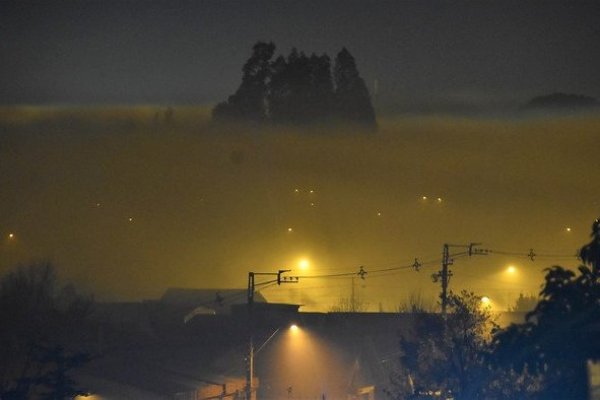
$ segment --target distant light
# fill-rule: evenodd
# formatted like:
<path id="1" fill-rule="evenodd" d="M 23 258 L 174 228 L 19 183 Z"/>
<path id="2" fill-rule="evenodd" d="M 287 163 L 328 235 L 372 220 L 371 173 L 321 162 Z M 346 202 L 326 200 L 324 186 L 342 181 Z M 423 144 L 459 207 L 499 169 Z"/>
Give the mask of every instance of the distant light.
<path id="1" fill-rule="evenodd" d="M 481 297 L 481 303 L 485 305 L 488 305 L 491 301 L 489 297 L 488 296 L 485 296 Z"/>
<path id="2" fill-rule="evenodd" d="M 299 193 L 300 190 L 297 188 L 295 188 L 294 191 L 295 193 Z"/>
<path id="3" fill-rule="evenodd" d="M 289 329 L 291 330 L 289 331 L 296 332 L 300 329 L 299 328 L 296 324 L 292 324 Z"/>
<path id="4" fill-rule="evenodd" d="M 383 214 L 381 212 L 377 212 L 377 216 L 381 216 Z"/>
<path id="5" fill-rule="evenodd" d="M 516 267 L 512 265 L 508 266 L 506 271 L 511 274 L 517 273 L 516 272 Z"/>
<path id="6" fill-rule="evenodd" d="M 437 200 L 437 202 L 442 202 L 442 198 L 438 197 Z"/>
<path id="7" fill-rule="evenodd" d="M 101 203 L 96 203 L 96 207 L 100 207 L 101 205 Z"/>
<path id="8" fill-rule="evenodd" d="M 571 232 L 571 228 L 569 227 L 567 227 L 566 230 L 567 232 Z"/>
<path id="9" fill-rule="evenodd" d="M 128 220 L 129 222 L 133 222 L 133 217 L 129 217 Z"/>
<path id="10" fill-rule="evenodd" d="M 8 236 L 9 239 L 14 239 L 15 235 L 13 233 L 9 233 Z"/>
<path id="11" fill-rule="evenodd" d="M 312 194 L 313 192 L 314 194 L 314 189 L 313 191 L 312 189 L 308 192 Z"/>
<path id="12" fill-rule="evenodd" d="M 290 227 L 286 230 L 289 232 L 292 232 L 293 230 L 294 229 Z"/>
<path id="13" fill-rule="evenodd" d="M 311 207 L 314 207 L 315 205 L 314 201 L 313 203 L 312 201 L 310 204 Z"/>
<path id="14" fill-rule="evenodd" d="M 310 265 L 310 261 L 308 259 L 304 258 L 298 261 L 298 267 L 303 270 L 304 270 L 308 269 Z"/>
<path id="15" fill-rule="evenodd" d="M 422 196 L 422 200 L 427 200 L 427 196 Z"/>

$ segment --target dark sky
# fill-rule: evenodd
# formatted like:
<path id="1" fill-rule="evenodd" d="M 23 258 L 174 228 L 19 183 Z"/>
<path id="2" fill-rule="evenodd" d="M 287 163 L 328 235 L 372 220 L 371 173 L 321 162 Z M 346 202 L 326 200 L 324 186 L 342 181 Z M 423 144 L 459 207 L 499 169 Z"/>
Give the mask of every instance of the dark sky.
<path id="1" fill-rule="evenodd" d="M 225 99 L 239 84 L 241 67 L 256 40 L 272 40 L 286 55 L 293 45 L 307 52 L 334 54 L 344 45 L 352 52 L 367 83 L 372 87 L 375 79 L 379 81 L 379 98 L 382 103 L 404 105 L 414 103 L 502 104 L 514 101 L 523 102 L 532 96 L 557 91 L 600 96 L 600 27 L 600 3 L 595 1 L 289 1 L 1 1 L 0 6 L 0 55 L 2 72 L 0 76 L 0 102 L 6 104 L 63 103 L 209 103 Z"/>

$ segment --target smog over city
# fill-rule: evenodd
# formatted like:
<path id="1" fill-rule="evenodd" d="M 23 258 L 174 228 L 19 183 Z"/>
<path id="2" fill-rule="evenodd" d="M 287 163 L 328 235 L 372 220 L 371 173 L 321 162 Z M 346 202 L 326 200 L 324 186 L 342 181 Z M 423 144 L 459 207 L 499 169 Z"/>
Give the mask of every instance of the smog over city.
<path id="1" fill-rule="evenodd" d="M 600 214 L 600 73 L 600 4 L 592 1 L 490 1 L 283 1 L 3 1 L 0 5 L 0 179 L 0 277 L 24 266 L 50 263 L 60 283 L 68 283 L 98 303 L 155 301 L 171 288 L 216 290 L 248 289 L 250 271 L 256 273 L 256 289 L 268 303 L 295 304 L 304 312 L 359 311 L 373 313 L 406 311 L 415 305 L 445 314 L 444 281 L 452 293 L 474 292 L 496 312 L 513 310 L 520 296 L 537 298 L 549 268 L 558 265 L 575 272 L 582 263 L 579 251 L 590 239 L 590 226 Z M 279 377 L 268 387 L 292 398 L 292 367 L 280 368 L 274 360 L 267 368 Z M 289 352 L 280 344 L 266 351 L 273 360 Z M 314 349 L 334 348 L 313 332 Z M 339 367 L 335 385 L 341 392 L 344 367 Z M 346 363 L 342 349 L 329 366 Z"/>

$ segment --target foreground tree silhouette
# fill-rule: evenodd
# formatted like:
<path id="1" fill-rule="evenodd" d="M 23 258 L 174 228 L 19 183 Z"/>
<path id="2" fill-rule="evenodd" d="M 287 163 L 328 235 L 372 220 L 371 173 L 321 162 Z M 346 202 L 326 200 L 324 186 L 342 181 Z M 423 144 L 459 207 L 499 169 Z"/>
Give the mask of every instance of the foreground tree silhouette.
<path id="1" fill-rule="evenodd" d="M 543 377 L 544 386 L 539 397 L 543 399 L 566 399 L 575 400 L 588 398 L 586 361 L 600 359 L 600 343 L 598 339 L 600 332 L 600 283 L 598 271 L 598 220 L 592 226 L 592 242 L 582 248 L 581 253 L 585 265 L 580 266 L 577 273 L 557 265 L 548 269 L 540 295 L 541 299 L 534 310 L 527 315 L 525 323 L 510 326 L 495 337 L 494 361 L 497 365 L 520 372 L 527 371 L 538 374 Z"/>
<path id="2" fill-rule="evenodd" d="M 401 368 L 392 381 L 392 388 L 388 394 L 392 399 L 427 399 L 429 391 L 440 391 L 443 395 L 452 396 L 456 399 L 468 399 L 485 398 L 485 385 L 489 378 L 486 366 L 486 358 L 490 349 L 491 333 L 496 326 L 489 308 L 483 307 L 479 297 L 471 292 L 463 291 L 458 295 L 451 293 L 448 298 L 448 313 L 446 321 L 438 314 L 419 312 L 412 312 L 414 330 L 412 336 L 400 338 L 402 355 L 400 359 Z"/>
<path id="3" fill-rule="evenodd" d="M 592 225 L 591 242 L 582 247 L 579 254 L 582 261 L 592 267 L 592 271 L 596 274 L 600 274 L 600 220 L 596 219 Z"/>
<path id="4" fill-rule="evenodd" d="M 78 295 L 72 286 L 59 287 L 53 267 L 47 263 L 19 267 L 0 278 L 0 396 L 1 400 L 49 398 L 56 399 L 72 398 L 81 392 L 68 377 L 68 372 L 84 363 L 88 358 L 73 346 L 76 342 L 74 338 L 83 328 L 83 324 L 91 308 L 92 300 Z"/>

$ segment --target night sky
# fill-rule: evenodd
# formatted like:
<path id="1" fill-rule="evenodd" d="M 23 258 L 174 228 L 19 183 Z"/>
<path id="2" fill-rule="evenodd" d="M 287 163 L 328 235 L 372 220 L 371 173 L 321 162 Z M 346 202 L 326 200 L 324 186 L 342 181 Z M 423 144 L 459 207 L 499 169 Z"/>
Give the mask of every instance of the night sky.
<path id="1" fill-rule="evenodd" d="M 245 287 L 248 271 L 273 271 L 285 267 L 302 276 L 358 272 L 360 265 L 370 272 L 364 281 L 358 276 L 303 278 L 299 284 L 264 289 L 270 301 L 293 301 L 322 312 L 353 292 L 373 310 L 393 311 L 410 296 L 419 295 L 433 305 L 440 287 L 429 278 L 439 267 L 443 243 L 481 242 L 493 255 L 456 259 L 450 288 L 474 290 L 504 309 L 521 293 L 537 293 L 546 267 L 556 264 L 576 267 L 575 251 L 589 240 L 591 222 L 600 215 L 600 157 L 600 118 L 596 112 L 567 115 L 521 114 L 450 115 L 439 111 L 484 108 L 516 107 L 536 95 L 559 91 L 600 97 L 599 2 L 394 2 L 350 1 L 40 2 L 0 2 L 0 103 L 0 275 L 16 264 L 50 259 L 61 275 L 104 300 L 136 300 L 159 296 L 168 287 Z M 336 128 L 324 133 L 278 128 L 225 131 L 207 127 L 210 105 L 225 99 L 239 85 L 242 65 L 256 40 L 272 40 L 285 55 L 292 47 L 332 55 L 346 45 L 371 90 L 376 79 L 380 88 L 373 101 L 380 112 L 378 133 L 367 135 Z M 173 106 L 173 122 L 164 121 L 167 105 Z M 418 273 L 410 268 L 416 257 L 423 265 Z M 532 261 L 526 256 L 532 247 L 538 256 Z M 516 266 L 516 274 L 506 274 L 508 265 Z M 423 109 L 429 114 L 406 114 Z"/>
<path id="2" fill-rule="evenodd" d="M 0 5 L 0 54 L 2 73 L 0 77 L 0 102 L 5 104 L 56 103 L 82 103 L 205 104 L 225 99 L 239 84 L 241 66 L 256 40 L 273 40 L 281 53 L 287 54 L 293 46 L 307 52 L 326 53 L 333 57 L 344 45 L 352 52 L 367 83 L 372 89 L 375 79 L 379 82 L 378 102 L 411 110 L 423 107 L 443 107 L 448 104 L 467 105 L 521 103 L 533 96 L 558 91 L 600 96 L 600 53 L 597 49 L 600 38 L 600 3 L 593 1 L 326 1 L 304 1 L 3 1 Z"/>

